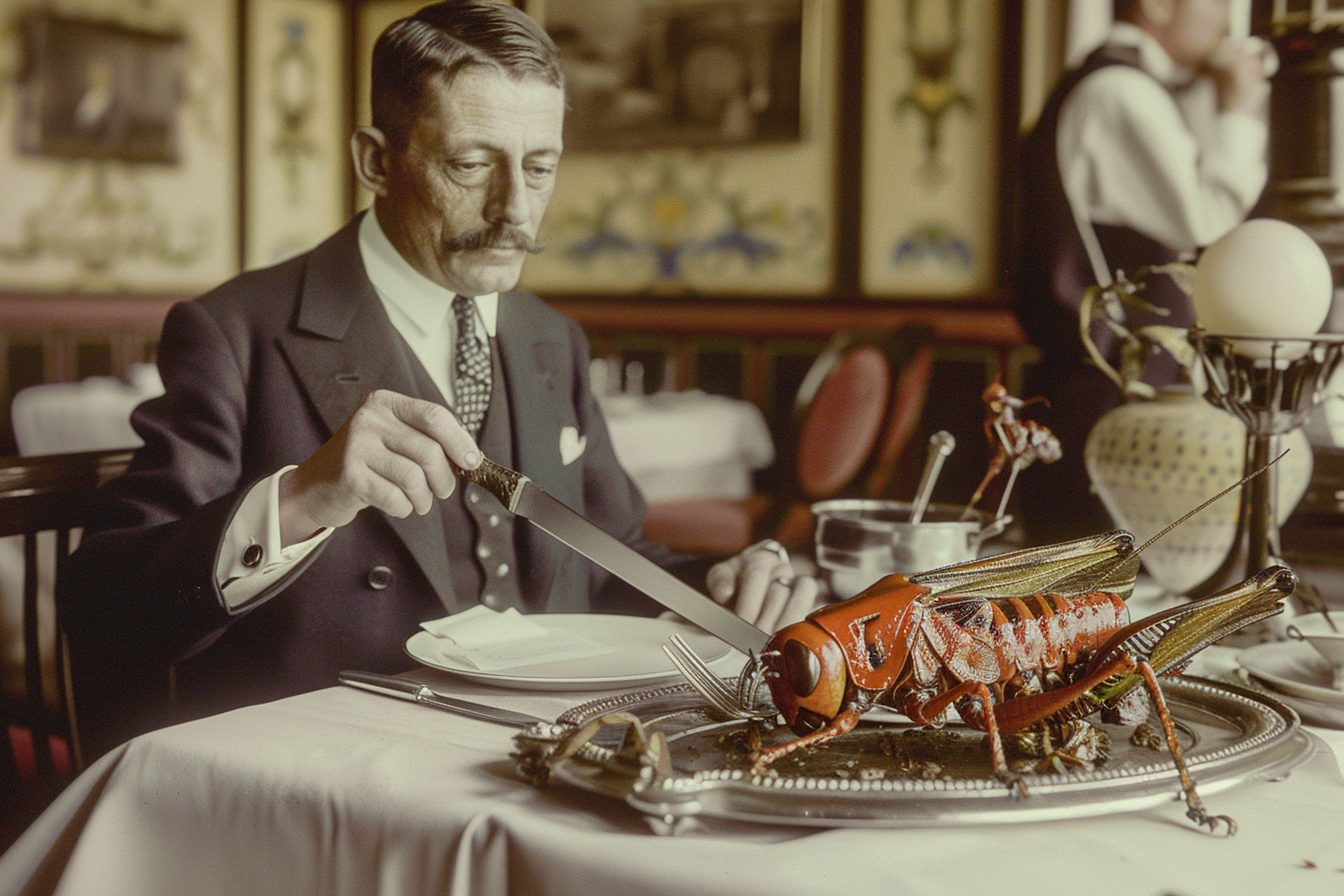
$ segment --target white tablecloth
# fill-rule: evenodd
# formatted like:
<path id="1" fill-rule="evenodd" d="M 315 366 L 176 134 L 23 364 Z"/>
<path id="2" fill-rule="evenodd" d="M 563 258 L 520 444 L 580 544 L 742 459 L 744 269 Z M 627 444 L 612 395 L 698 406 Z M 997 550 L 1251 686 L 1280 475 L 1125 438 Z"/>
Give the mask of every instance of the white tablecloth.
<path id="1" fill-rule="evenodd" d="M 163 392 L 163 386 L 156 367 L 149 364 L 135 364 L 129 369 L 127 382 L 111 377 L 91 377 L 79 382 L 43 384 L 25 388 L 14 396 L 11 406 L 11 417 L 19 453 L 27 455 L 138 447 L 142 442 L 130 425 L 129 416 L 138 404 Z"/>
<path id="2" fill-rule="evenodd" d="M 761 411 L 751 402 L 694 391 L 639 396 L 613 395 L 600 398 L 617 458 L 639 486 L 647 501 L 709 497 L 735 499 L 747 497 L 752 491 L 751 472 L 767 467 L 774 459 L 774 446 Z"/>
<path id="3" fill-rule="evenodd" d="M 1055 822 L 896 830 L 815 830 L 719 823 L 680 837 L 655 836 L 642 818 L 625 804 L 558 785 L 539 790 L 520 780 L 510 759 L 513 730 L 364 692 L 337 687 L 160 731 L 135 739 L 89 769 L 0 861 L 0 893 L 127 894 L 532 894 L 891 894 L 1152 894 L 1337 894 L 1344 891 L 1344 785 L 1337 758 L 1344 746 L 1342 732 L 1322 731 L 1318 754 L 1281 782 L 1246 783 L 1205 797 L 1212 811 L 1236 817 L 1241 831 L 1232 839 L 1208 836 L 1186 821 L 1180 801 L 1134 813 Z M 552 718 L 585 698 L 575 694 L 513 694 L 440 676 L 442 690 Z"/>

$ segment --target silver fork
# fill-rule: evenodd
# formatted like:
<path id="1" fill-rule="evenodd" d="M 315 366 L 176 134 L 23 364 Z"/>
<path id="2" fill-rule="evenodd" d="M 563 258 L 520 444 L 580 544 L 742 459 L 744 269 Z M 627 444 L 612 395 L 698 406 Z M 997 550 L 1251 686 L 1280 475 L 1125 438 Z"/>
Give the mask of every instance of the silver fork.
<path id="1" fill-rule="evenodd" d="M 754 658 L 750 660 L 733 686 L 710 668 L 679 635 L 673 634 L 662 649 L 690 684 L 717 710 L 730 718 L 747 719 L 760 719 L 774 717 L 775 708 L 754 705 L 753 697 L 755 688 L 747 685 L 755 664 Z"/>

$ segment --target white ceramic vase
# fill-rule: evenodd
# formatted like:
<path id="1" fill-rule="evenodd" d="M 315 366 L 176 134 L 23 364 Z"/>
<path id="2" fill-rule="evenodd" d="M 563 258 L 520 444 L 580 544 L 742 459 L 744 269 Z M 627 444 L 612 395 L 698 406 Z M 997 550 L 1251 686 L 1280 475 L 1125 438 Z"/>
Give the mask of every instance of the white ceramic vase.
<path id="1" fill-rule="evenodd" d="M 1209 498 L 1240 480 L 1245 473 L 1246 427 L 1237 418 L 1213 406 L 1187 388 L 1173 387 L 1161 390 L 1153 400 L 1129 402 L 1104 416 L 1095 426 L 1085 446 L 1085 464 L 1098 495 L 1119 526 L 1133 533 L 1140 545 Z M 1235 490 L 1147 547 L 1141 557 L 1145 569 L 1160 586 L 1172 593 L 1182 595 L 1217 572 L 1236 540 L 1240 490 Z M 1277 476 L 1276 517 L 1281 524 L 1305 494 L 1312 474 L 1312 453 L 1306 434 L 1299 429 L 1279 437 L 1280 445 L 1272 454 L 1291 449 L 1270 472 Z"/>

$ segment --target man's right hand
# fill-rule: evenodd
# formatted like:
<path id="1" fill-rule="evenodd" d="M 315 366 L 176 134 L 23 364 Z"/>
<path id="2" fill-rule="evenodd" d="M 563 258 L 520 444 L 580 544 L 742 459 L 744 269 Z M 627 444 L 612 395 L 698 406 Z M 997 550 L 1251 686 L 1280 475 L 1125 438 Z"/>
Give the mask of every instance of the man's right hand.
<path id="1" fill-rule="evenodd" d="M 1220 111 L 1256 113 L 1261 110 L 1268 98 L 1269 92 L 1268 75 L 1263 54 L 1253 51 L 1242 42 L 1228 39 L 1221 44 L 1208 59 L 1207 69 L 1216 86 Z"/>
<path id="2" fill-rule="evenodd" d="M 308 459 L 282 476 L 279 485 L 280 533 L 284 547 L 305 540 L 322 529 L 347 525 L 361 509 L 372 506 L 396 518 L 429 512 L 435 498 L 443 499 L 452 494 L 457 480 L 453 468 L 475 469 L 484 459 L 475 442 L 446 407 L 381 389 L 370 394 L 340 430 Z"/>

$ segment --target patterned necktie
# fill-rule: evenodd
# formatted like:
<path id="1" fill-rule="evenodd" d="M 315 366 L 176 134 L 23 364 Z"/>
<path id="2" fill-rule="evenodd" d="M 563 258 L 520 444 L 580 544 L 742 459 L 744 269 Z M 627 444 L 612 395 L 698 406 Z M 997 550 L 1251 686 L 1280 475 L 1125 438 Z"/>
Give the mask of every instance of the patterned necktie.
<path id="1" fill-rule="evenodd" d="M 491 387 L 491 363 L 488 350 L 477 334 L 475 300 L 470 297 L 458 295 L 453 299 L 453 310 L 456 322 L 455 369 L 456 376 L 454 385 L 456 414 L 462 425 L 473 437 L 477 438 L 488 406 Z"/>

